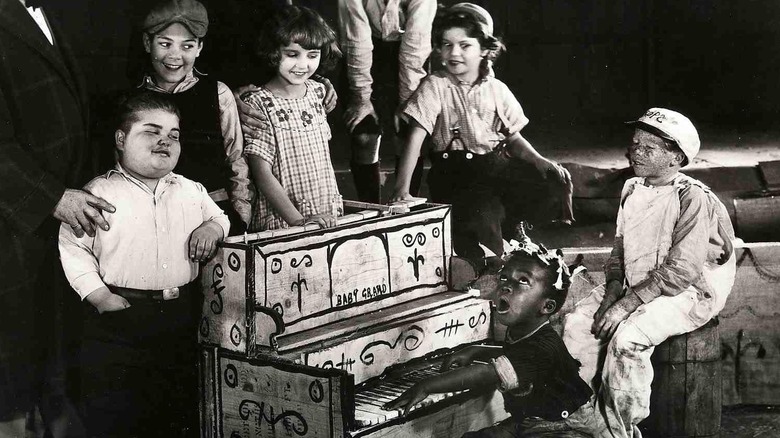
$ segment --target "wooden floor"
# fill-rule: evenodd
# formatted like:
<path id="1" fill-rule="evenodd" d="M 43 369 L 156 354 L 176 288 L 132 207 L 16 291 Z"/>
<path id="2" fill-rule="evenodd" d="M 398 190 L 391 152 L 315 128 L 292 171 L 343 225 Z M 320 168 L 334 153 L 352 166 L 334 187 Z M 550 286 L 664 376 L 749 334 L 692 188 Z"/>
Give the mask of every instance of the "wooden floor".
<path id="1" fill-rule="evenodd" d="M 721 437 L 738 438 L 774 438 L 780 436 L 780 406 L 744 406 L 740 407 L 732 407 L 724 409 L 722 417 L 721 428 Z"/>

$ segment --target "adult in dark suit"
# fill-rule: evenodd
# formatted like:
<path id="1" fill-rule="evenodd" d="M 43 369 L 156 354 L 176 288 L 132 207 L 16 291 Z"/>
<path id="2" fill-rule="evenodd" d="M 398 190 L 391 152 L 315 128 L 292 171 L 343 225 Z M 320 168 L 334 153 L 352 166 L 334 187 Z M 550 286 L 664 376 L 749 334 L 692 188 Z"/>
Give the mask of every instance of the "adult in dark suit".
<path id="1" fill-rule="evenodd" d="M 89 165 L 87 96 L 73 55 L 57 25 L 39 8 L 26 8 L 25 0 L 0 0 L 0 437 L 24 436 L 25 414 L 37 405 L 52 436 L 77 436 L 83 432 L 64 391 L 61 362 L 52 359 L 62 359 L 52 352 L 63 329 L 58 323 L 64 317 L 59 310 L 58 280 L 62 275 L 57 252 L 57 233 L 60 220 L 70 224 L 76 233 L 93 234 L 96 226 L 108 229 L 101 211 L 114 211 L 112 205 L 83 191 L 68 188 L 82 186 L 95 172 Z"/>

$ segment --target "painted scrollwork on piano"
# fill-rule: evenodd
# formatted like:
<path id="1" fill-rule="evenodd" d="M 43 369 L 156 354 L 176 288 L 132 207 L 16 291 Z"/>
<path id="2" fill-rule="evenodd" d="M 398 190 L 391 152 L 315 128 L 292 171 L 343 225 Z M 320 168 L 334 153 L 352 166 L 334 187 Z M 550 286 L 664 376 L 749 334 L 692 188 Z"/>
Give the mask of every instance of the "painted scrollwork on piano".
<path id="1" fill-rule="evenodd" d="M 450 206 L 423 204 L 401 213 L 382 216 L 376 211 L 362 210 L 344 217 L 361 216 L 353 222 L 328 229 L 288 230 L 233 237 L 220 244 L 216 257 L 205 267 L 202 278 L 205 297 L 200 333 L 203 437 L 386 437 L 425 436 L 426 422 L 449 428 L 439 436 L 458 436 L 467 430 L 479 428 L 506 417 L 501 397 L 495 394 L 451 394 L 428 399 L 429 408 L 417 419 L 398 418 L 398 413 L 385 411 L 380 407 L 417 381 L 438 373 L 442 357 L 462 345 L 483 342 L 491 337 L 490 302 L 450 288 L 448 281 L 451 254 Z M 452 402 L 438 403 L 448 397 Z"/>

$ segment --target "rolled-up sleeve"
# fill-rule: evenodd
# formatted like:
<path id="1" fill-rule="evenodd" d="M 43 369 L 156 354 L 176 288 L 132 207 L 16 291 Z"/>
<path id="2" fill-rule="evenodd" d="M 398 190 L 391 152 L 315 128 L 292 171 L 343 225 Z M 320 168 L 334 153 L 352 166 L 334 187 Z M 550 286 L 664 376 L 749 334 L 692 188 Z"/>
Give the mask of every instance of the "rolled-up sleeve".
<path id="1" fill-rule="evenodd" d="M 525 114 L 519 102 L 507 85 L 499 81 L 495 81 L 495 85 L 499 88 L 499 99 L 497 99 L 496 105 L 499 106 L 498 110 L 503 112 L 505 121 L 502 121 L 502 126 L 500 131 L 504 136 L 508 137 L 522 130 L 530 121 Z"/>
<path id="2" fill-rule="evenodd" d="M 407 9 L 407 20 L 405 26 L 405 31 L 401 38 L 399 53 L 399 104 L 403 105 L 417 88 L 427 73 L 424 67 L 426 61 L 432 52 L 431 43 L 432 24 L 437 8 L 437 0 L 411 0 Z"/>
<path id="3" fill-rule="evenodd" d="M 222 227 L 223 231 L 223 238 L 229 235 L 230 224 L 228 216 L 225 213 L 211 198 L 205 188 L 201 185 L 197 184 L 199 190 L 201 195 L 201 202 L 204 222 L 209 221 L 213 221 Z"/>
<path id="4" fill-rule="evenodd" d="M 498 356 L 492 363 L 499 378 L 498 390 L 502 392 L 511 391 L 519 387 L 518 377 L 513 366 L 506 356 Z"/>
<path id="5" fill-rule="evenodd" d="M 410 99 L 407 102 L 402 113 L 415 120 L 428 134 L 432 134 L 437 120 L 442 110 L 442 99 L 433 81 L 427 78 L 425 78 Z"/>
<path id="6" fill-rule="evenodd" d="M 367 14 L 361 0 L 339 0 L 338 6 L 341 46 L 344 53 L 346 69 L 350 90 L 352 94 L 351 98 L 366 101 L 370 99 L 372 92 L 372 82 L 371 72 L 373 46 L 371 28 Z"/>

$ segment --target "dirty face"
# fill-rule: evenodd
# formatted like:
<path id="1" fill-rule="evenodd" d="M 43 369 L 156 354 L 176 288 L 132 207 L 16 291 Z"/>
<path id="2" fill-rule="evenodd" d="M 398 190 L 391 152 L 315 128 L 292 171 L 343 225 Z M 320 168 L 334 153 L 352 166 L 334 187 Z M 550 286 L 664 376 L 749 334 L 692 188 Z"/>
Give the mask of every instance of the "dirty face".
<path id="1" fill-rule="evenodd" d="M 643 177 L 654 183 L 667 179 L 677 173 L 682 163 L 681 154 L 677 152 L 668 150 L 663 139 L 656 135 L 640 129 L 636 129 L 630 146 L 628 147 L 627 156 L 636 176 Z"/>

